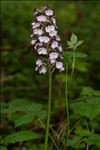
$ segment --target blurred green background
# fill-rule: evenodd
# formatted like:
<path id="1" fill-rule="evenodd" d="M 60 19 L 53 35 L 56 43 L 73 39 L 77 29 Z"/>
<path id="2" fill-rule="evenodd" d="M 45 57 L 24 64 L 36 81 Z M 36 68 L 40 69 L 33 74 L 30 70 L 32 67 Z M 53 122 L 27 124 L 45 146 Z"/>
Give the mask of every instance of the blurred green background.
<path id="1" fill-rule="evenodd" d="M 1 77 L 1 81 L 2 85 L 1 92 L 2 100 L 9 100 L 20 97 L 23 97 L 31 99 L 35 101 L 40 101 L 47 102 L 47 90 L 48 86 L 47 81 L 47 77 L 38 75 L 34 70 L 35 66 L 35 60 L 34 51 L 31 45 L 31 41 L 30 34 L 32 33 L 31 24 L 34 19 L 33 13 L 35 8 L 42 6 L 46 4 L 53 9 L 57 20 L 57 24 L 59 28 L 59 34 L 62 40 L 63 50 L 66 51 L 67 49 L 67 41 L 73 31 L 77 35 L 80 40 L 84 40 L 83 45 L 77 50 L 81 52 L 85 52 L 88 56 L 87 62 L 80 62 L 76 67 L 76 75 L 74 79 L 72 90 L 73 96 L 75 93 L 77 88 L 83 86 L 91 86 L 91 87 L 100 90 L 100 2 L 87 2 L 81 1 L 77 2 L 55 1 L 19 1 L 21 2 L 15 1 L 2 1 L 1 4 Z M 55 74 L 54 79 L 54 91 L 53 93 L 55 97 L 59 89 L 58 89 L 59 79 L 59 75 Z M 62 93 L 63 95 L 63 90 Z"/>
<path id="2" fill-rule="evenodd" d="M 1 97 L 2 101 L 7 101 L 5 102 L 11 101 L 18 98 L 25 98 L 34 102 L 38 102 L 44 104 L 44 106 L 47 106 L 48 86 L 48 82 L 47 75 L 40 75 L 35 72 L 35 56 L 33 47 L 31 45 L 31 41 L 30 34 L 32 33 L 31 24 L 34 20 L 33 12 L 34 14 L 34 9 L 44 5 L 48 5 L 53 10 L 56 17 L 58 26 L 59 34 L 62 40 L 63 51 L 68 51 L 67 45 L 67 41 L 70 37 L 72 32 L 78 36 L 79 40 L 83 40 L 85 42 L 76 50 L 80 52 L 85 52 L 88 56 L 87 60 L 81 60 L 76 62 L 75 71 L 71 86 L 69 93 L 69 99 L 73 99 L 79 96 L 81 91 L 83 87 L 88 86 L 96 90 L 100 90 L 100 1 L 96 2 L 74 1 L 70 2 L 62 1 L 40 1 L 1 1 Z M 53 84 L 52 111 L 55 111 L 55 114 L 58 111 L 63 111 L 63 106 L 65 106 L 64 101 L 65 95 L 64 97 L 65 87 L 65 77 L 64 73 L 58 74 L 55 72 L 53 76 Z M 59 113 L 58 118 L 62 118 L 63 115 Z M 70 67 L 69 69 L 69 79 L 70 77 Z"/>

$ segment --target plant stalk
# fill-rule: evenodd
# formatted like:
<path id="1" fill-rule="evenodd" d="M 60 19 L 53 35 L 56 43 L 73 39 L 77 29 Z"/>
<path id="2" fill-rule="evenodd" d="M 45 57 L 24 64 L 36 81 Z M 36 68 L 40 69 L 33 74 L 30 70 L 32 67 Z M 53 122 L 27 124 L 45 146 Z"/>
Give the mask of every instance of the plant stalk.
<path id="1" fill-rule="evenodd" d="M 59 150 L 58 146 L 55 142 L 52 136 L 49 134 L 49 136 L 51 139 L 57 150 Z M 38 120 L 42 127 L 43 128 L 45 129 L 45 126 L 41 120 L 42 119 L 38 119 Z"/>
<path id="2" fill-rule="evenodd" d="M 69 89 L 71 82 L 74 72 L 75 66 L 75 51 L 76 49 L 74 47 L 73 52 L 73 56 L 72 65 L 72 69 L 70 77 L 69 86 L 68 84 L 68 89 Z"/>
<path id="3" fill-rule="evenodd" d="M 68 63 L 66 63 L 66 79 L 65 92 L 65 98 L 66 104 L 67 118 L 67 122 L 68 126 L 67 131 L 67 137 L 69 137 L 70 126 L 69 113 L 69 108 L 68 95 L 68 78 L 67 77 L 68 73 L 67 75 L 68 67 Z"/>
<path id="4" fill-rule="evenodd" d="M 47 119 L 46 130 L 45 139 L 45 143 L 44 150 L 48 150 L 48 141 L 49 133 L 50 121 L 51 107 L 51 100 L 52 86 L 52 76 L 51 67 L 49 63 L 48 65 L 48 71 L 49 85 L 48 98 L 48 112 Z"/>

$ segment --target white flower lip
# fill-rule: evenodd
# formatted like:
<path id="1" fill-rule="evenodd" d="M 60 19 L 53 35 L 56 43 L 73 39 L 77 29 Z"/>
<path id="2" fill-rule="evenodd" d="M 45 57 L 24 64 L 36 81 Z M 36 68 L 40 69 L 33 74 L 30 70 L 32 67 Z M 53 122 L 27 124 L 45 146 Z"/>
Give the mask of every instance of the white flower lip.
<path id="1" fill-rule="evenodd" d="M 56 25 L 56 21 L 55 18 L 51 18 L 51 22 L 52 21 L 54 25 Z"/>
<path id="2" fill-rule="evenodd" d="M 58 41 L 60 41 L 60 38 L 57 34 L 56 39 Z"/>
<path id="3" fill-rule="evenodd" d="M 52 48 L 57 48 L 58 47 L 58 43 L 59 42 L 56 41 L 52 42 L 51 47 Z"/>
<path id="4" fill-rule="evenodd" d="M 61 71 L 63 71 L 64 70 L 63 63 L 59 61 L 57 61 L 56 64 L 56 68 L 60 70 Z"/>
<path id="5" fill-rule="evenodd" d="M 37 23 L 33 22 L 32 25 L 32 29 L 36 29 L 36 28 L 40 27 L 40 23 Z"/>
<path id="6" fill-rule="evenodd" d="M 47 20 L 46 16 L 42 15 L 41 15 L 37 17 L 37 21 L 42 22 L 46 22 Z"/>
<path id="7" fill-rule="evenodd" d="M 42 55 L 47 55 L 47 49 L 45 48 L 41 48 L 37 50 L 39 55 L 44 54 Z"/>
<path id="8" fill-rule="evenodd" d="M 48 16 L 52 16 L 53 15 L 53 11 L 50 9 L 49 9 L 45 11 L 45 14 Z"/>
<path id="9" fill-rule="evenodd" d="M 40 59 L 39 58 L 36 62 L 36 64 L 39 68 L 43 63 L 41 59 Z"/>
<path id="10" fill-rule="evenodd" d="M 55 27 L 52 25 L 48 25 L 48 27 L 47 25 L 45 29 L 47 33 L 49 33 L 55 30 Z"/>
<path id="11" fill-rule="evenodd" d="M 37 49 L 37 47 L 40 47 L 44 44 L 40 43 L 37 43 L 34 48 Z"/>
<path id="12" fill-rule="evenodd" d="M 47 69 L 43 66 L 39 71 L 40 74 L 45 74 L 47 71 Z"/>
<path id="13" fill-rule="evenodd" d="M 49 62 L 51 66 L 59 70 L 59 72 L 63 71 L 64 69 L 63 63 L 62 60 L 63 60 L 62 55 L 62 47 L 60 43 L 60 41 L 61 41 L 57 31 L 58 28 L 56 24 L 56 20 L 53 14 L 54 12 L 46 6 L 44 6 L 39 9 L 35 9 L 34 18 L 35 16 L 34 22 L 32 24 L 32 32 L 33 32 L 31 36 L 32 39 L 31 44 L 33 45 L 34 49 L 37 54 L 36 66 L 35 70 L 38 71 L 39 74 L 46 74 L 46 73 L 48 70 L 47 66 L 47 62 Z"/>
<path id="14" fill-rule="evenodd" d="M 50 41 L 49 37 L 45 36 L 40 36 L 39 39 L 40 42 L 43 43 L 48 43 Z"/>
<path id="15" fill-rule="evenodd" d="M 55 29 L 53 32 L 52 30 L 49 34 L 50 37 L 53 37 L 57 35 L 57 31 Z"/>
<path id="16" fill-rule="evenodd" d="M 38 11 L 37 11 L 33 14 L 36 15 L 38 14 Z"/>
<path id="17" fill-rule="evenodd" d="M 58 49 L 61 53 L 62 51 L 62 47 L 60 46 L 59 45 Z"/>
<path id="18" fill-rule="evenodd" d="M 38 28 L 34 30 L 33 31 L 34 35 L 42 35 L 43 33 L 42 29 L 38 29 Z"/>
<path id="19" fill-rule="evenodd" d="M 33 46 L 36 42 L 37 41 L 33 39 L 31 42 L 31 43 Z"/>
<path id="20" fill-rule="evenodd" d="M 57 61 L 54 59 L 50 59 L 50 63 L 53 64 Z"/>
<path id="21" fill-rule="evenodd" d="M 50 52 L 49 59 L 57 59 L 59 55 L 57 54 L 59 53 L 53 52 L 51 54 Z"/>

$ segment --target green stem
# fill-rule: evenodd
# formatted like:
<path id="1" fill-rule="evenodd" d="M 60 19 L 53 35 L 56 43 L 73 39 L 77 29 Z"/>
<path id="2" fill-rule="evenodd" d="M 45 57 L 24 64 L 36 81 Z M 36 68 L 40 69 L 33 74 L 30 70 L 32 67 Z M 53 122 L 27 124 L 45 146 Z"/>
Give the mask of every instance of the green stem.
<path id="1" fill-rule="evenodd" d="M 80 123 L 81 119 L 77 122 L 76 123 L 70 130 L 69 133 L 71 133 L 72 132 L 74 128 L 76 128 L 79 123 Z"/>
<path id="2" fill-rule="evenodd" d="M 74 72 L 75 64 L 75 50 L 77 49 L 73 49 L 73 56 L 72 69 L 70 79 L 69 83 L 68 88 L 69 89 L 71 82 Z"/>
<path id="3" fill-rule="evenodd" d="M 49 91 L 48 96 L 48 112 L 47 119 L 46 130 L 45 139 L 45 143 L 44 150 L 48 150 L 48 140 L 49 132 L 50 120 L 51 106 L 51 99 L 52 85 L 52 76 L 51 67 L 49 63 L 48 67 L 48 71 L 49 85 L 49 89 L 48 93 Z"/>
<path id="4" fill-rule="evenodd" d="M 68 126 L 67 133 L 67 137 L 69 137 L 70 126 L 69 113 L 69 108 L 68 95 L 68 82 L 67 75 L 68 67 L 68 63 L 66 63 L 66 80 L 65 93 L 66 106 L 67 116 L 67 122 Z"/>
<path id="5" fill-rule="evenodd" d="M 57 150 L 59 150 L 59 149 L 52 136 L 49 134 L 49 136 L 51 139 Z M 45 129 L 45 126 L 41 120 L 42 119 L 38 119 L 38 120 L 42 127 L 43 128 Z"/>

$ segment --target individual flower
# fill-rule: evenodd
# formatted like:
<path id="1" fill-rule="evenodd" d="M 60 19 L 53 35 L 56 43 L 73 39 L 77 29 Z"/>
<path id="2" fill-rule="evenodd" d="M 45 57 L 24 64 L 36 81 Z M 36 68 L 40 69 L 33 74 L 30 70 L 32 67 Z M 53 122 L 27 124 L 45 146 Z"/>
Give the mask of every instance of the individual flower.
<path id="1" fill-rule="evenodd" d="M 58 49 L 61 53 L 62 51 L 62 47 L 60 46 L 59 45 Z"/>
<path id="2" fill-rule="evenodd" d="M 54 25 L 56 25 L 56 21 L 55 18 L 51 18 L 51 22 L 52 21 Z"/>
<path id="3" fill-rule="evenodd" d="M 53 37 L 57 35 L 57 31 L 55 29 L 53 32 L 52 30 L 49 34 L 50 37 Z"/>
<path id="4" fill-rule="evenodd" d="M 49 33 L 55 30 L 55 26 L 51 25 L 48 25 L 48 27 L 47 25 L 45 29 L 46 31 L 47 32 Z"/>
<path id="5" fill-rule="evenodd" d="M 33 39 L 31 42 L 31 43 L 33 46 L 36 42 L 37 41 Z"/>
<path id="6" fill-rule="evenodd" d="M 39 55 L 44 54 L 42 55 L 47 55 L 47 49 L 45 48 L 40 48 L 37 50 Z"/>
<path id="7" fill-rule="evenodd" d="M 32 29 L 36 29 L 36 28 L 40 27 L 40 23 L 37 23 L 33 22 L 32 25 Z"/>
<path id="8" fill-rule="evenodd" d="M 53 49 L 58 47 L 58 42 L 57 41 L 53 41 L 52 45 L 51 43 L 51 48 L 53 48 Z"/>
<path id="9" fill-rule="evenodd" d="M 50 41 L 49 37 L 45 36 L 41 36 L 38 38 L 41 43 L 48 43 Z"/>
<path id="10" fill-rule="evenodd" d="M 47 20 L 46 16 L 42 15 L 41 15 L 37 17 L 37 21 L 41 22 L 45 22 Z"/>
<path id="11" fill-rule="evenodd" d="M 47 71 L 47 69 L 44 65 L 39 71 L 40 74 L 45 74 Z"/>
<path id="12" fill-rule="evenodd" d="M 33 34 L 36 35 L 42 35 L 43 33 L 42 29 L 35 29 L 34 31 L 33 29 Z"/>
<path id="13" fill-rule="evenodd" d="M 46 6 L 43 7 L 39 9 L 35 10 L 34 16 L 35 18 L 33 23 L 32 24 L 32 31 L 33 31 L 31 35 L 32 40 L 31 43 L 33 45 L 35 52 L 36 54 L 37 52 L 37 57 L 38 57 L 36 62 L 36 66 L 35 70 L 39 72 L 39 74 L 43 74 L 47 73 L 48 69 L 48 62 L 52 67 L 53 68 L 54 66 L 54 69 L 58 69 L 60 72 L 64 70 L 64 67 L 62 61 L 63 59 L 62 54 L 62 50 L 61 41 L 57 31 L 56 19 L 55 19 L 53 11 Z"/>
<path id="14" fill-rule="evenodd" d="M 42 60 L 38 59 L 36 62 L 36 64 L 39 68 L 43 63 Z"/>
<path id="15" fill-rule="evenodd" d="M 52 52 L 51 54 L 50 52 L 49 59 L 54 59 L 58 58 L 58 53 L 54 52 Z"/>
<path id="16" fill-rule="evenodd" d="M 63 63 L 58 61 L 57 63 L 56 61 L 56 68 L 60 70 L 58 71 L 64 71 L 64 68 Z"/>
<path id="17" fill-rule="evenodd" d="M 56 39 L 58 41 L 60 41 L 60 38 L 57 34 Z"/>
<path id="18" fill-rule="evenodd" d="M 45 12 L 46 15 L 48 16 L 52 16 L 53 15 L 53 11 L 49 9 L 48 8 Z"/>

